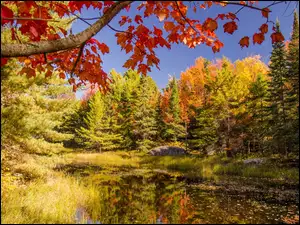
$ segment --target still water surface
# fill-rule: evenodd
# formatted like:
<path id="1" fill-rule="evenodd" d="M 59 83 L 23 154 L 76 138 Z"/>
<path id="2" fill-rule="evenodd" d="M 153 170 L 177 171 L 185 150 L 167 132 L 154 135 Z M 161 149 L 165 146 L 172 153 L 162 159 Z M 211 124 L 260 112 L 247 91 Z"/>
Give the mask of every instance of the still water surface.
<path id="1" fill-rule="evenodd" d="M 78 208 L 76 215 L 76 223 L 83 223 L 95 224 L 106 223 L 120 223 L 165 224 L 173 223 L 182 224 L 191 223 L 196 224 L 203 223 L 207 223 L 211 224 L 218 223 L 226 224 L 231 223 L 252 223 L 256 224 L 263 223 L 282 223 L 282 217 L 293 217 L 299 214 L 297 205 L 290 203 L 283 203 L 267 202 L 243 195 L 231 195 L 227 193 L 209 191 L 205 191 L 166 175 L 158 173 L 155 173 L 149 176 L 124 176 L 117 180 L 101 183 L 99 186 L 102 201 L 97 203 L 93 209 L 88 211 L 82 208 Z"/>

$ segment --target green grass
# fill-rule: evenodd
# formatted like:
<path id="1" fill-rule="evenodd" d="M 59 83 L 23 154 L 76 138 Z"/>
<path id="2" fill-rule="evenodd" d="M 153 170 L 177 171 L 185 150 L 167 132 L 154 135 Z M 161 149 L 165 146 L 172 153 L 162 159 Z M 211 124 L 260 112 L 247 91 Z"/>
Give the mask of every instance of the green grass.
<path id="1" fill-rule="evenodd" d="M 125 167 L 132 168 L 139 167 L 139 163 L 140 159 L 139 157 L 134 155 L 130 155 L 130 153 L 122 152 L 116 152 L 118 153 L 110 152 L 107 152 L 103 153 L 88 153 L 70 154 L 69 156 L 73 161 L 73 163 L 77 164 L 84 163 L 88 163 L 93 165 L 111 167 Z"/>
<path id="2" fill-rule="evenodd" d="M 1 194 L 1 223 L 13 223 L 21 224 L 34 223 L 74 223 L 76 208 L 81 207 L 88 209 L 94 207 L 95 202 L 101 202 L 99 190 L 93 185 L 84 185 L 75 178 L 65 175 L 61 172 L 57 172 L 52 170 L 58 163 L 71 163 L 70 158 L 66 157 L 55 156 L 49 157 L 24 154 L 22 161 L 13 166 L 10 172 L 2 173 Z M 19 177 L 15 176 L 16 173 L 22 176 Z"/>
<path id="3" fill-rule="evenodd" d="M 282 180 L 288 180 L 295 181 L 299 182 L 299 172 L 298 168 L 280 168 L 269 164 L 257 165 L 258 166 L 250 165 L 245 165 L 241 163 L 231 163 L 233 164 L 223 165 L 223 166 L 219 164 L 215 165 L 213 170 L 215 174 L 220 175 L 232 175 L 246 177 L 267 178 Z"/>
<path id="4" fill-rule="evenodd" d="M 216 155 L 204 158 L 200 158 L 195 156 L 186 156 L 182 157 L 174 156 L 165 156 L 161 157 L 153 156 L 145 156 L 141 161 L 142 164 L 151 168 L 156 168 L 180 172 L 185 175 L 192 176 L 196 176 L 205 178 L 209 178 L 215 176 L 229 175 L 246 177 L 267 178 L 282 180 L 286 180 L 295 181 L 299 182 L 299 172 L 298 168 L 281 168 L 274 165 L 268 163 L 254 166 L 255 165 L 243 164 L 239 159 L 233 159 L 222 157 Z"/>
<path id="5" fill-rule="evenodd" d="M 79 187 L 75 180 L 64 177 L 56 177 L 48 180 L 46 183 L 42 180 L 37 180 L 29 185 L 25 188 L 17 188 L 1 197 L 3 202 L 1 211 L 2 219 L 2 223 L 20 223 L 18 224 L 27 223 L 73 223 L 76 209 L 80 204 L 84 204 L 88 195 L 84 194 L 85 190 Z"/>

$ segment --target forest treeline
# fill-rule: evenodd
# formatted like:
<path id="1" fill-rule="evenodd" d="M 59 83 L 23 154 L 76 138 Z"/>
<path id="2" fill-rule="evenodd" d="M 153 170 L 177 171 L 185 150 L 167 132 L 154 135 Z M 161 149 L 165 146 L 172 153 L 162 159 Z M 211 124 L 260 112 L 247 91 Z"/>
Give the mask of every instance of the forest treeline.
<path id="1" fill-rule="evenodd" d="M 228 156 L 238 153 L 245 154 L 254 153 L 287 155 L 299 153 L 299 29 L 298 18 L 295 13 L 292 37 L 288 43 L 280 42 L 274 43 L 269 66 L 265 65 L 257 55 L 233 62 L 226 58 L 210 61 L 202 57 L 198 58 L 193 66 L 182 72 L 179 79 L 171 77 L 166 88 L 160 90 L 150 76 L 143 76 L 130 69 L 122 75 L 113 70 L 109 73 L 111 81 L 108 92 L 104 94 L 96 89 L 87 91 L 83 99 L 77 100 L 69 84 L 54 73 L 50 78 L 42 72 L 31 78 L 15 74 L 22 67 L 12 60 L 5 67 L 1 67 L 1 136 L 4 147 L 12 142 L 20 143 L 25 150 L 40 154 L 50 154 L 70 148 L 81 148 L 99 151 L 135 149 L 145 151 L 162 144 L 173 144 L 182 146 L 190 150 L 196 150 L 205 155 L 211 151 L 226 152 Z M 280 30 L 279 21 L 276 29 Z"/>

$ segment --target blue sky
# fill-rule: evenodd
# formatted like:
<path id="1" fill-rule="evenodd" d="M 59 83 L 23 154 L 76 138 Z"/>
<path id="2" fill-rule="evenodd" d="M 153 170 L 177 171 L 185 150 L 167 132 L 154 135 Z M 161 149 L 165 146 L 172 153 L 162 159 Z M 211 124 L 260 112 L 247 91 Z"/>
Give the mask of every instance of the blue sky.
<path id="1" fill-rule="evenodd" d="M 210 60 L 225 56 L 233 61 L 257 54 L 261 55 L 264 62 L 268 63 L 272 47 L 270 35 L 271 35 L 271 26 L 269 26 L 269 31 L 265 37 L 267 39 L 260 45 L 253 45 L 251 39 L 249 48 L 241 48 L 238 43 L 241 38 L 245 36 L 252 36 L 254 33 L 259 32 L 258 28 L 267 20 L 261 16 L 261 11 L 245 8 L 238 13 L 239 22 L 238 23 L 238 30 L 231 35 L 223 32 L 223 23 L 219 23 L 219 26 L 216 32 L 219 38 L 224 44 L 224 46 L 219 53 L 213 53 L 211 47 L 204 45 L 200 45 L 193 49 L 190 49 L 186 46 L 182 44 L 173 44 L 171 50 L 164 48 L 160 48 L 154 49 L 160 61 L 160 71 L 155 67 L 151 68 L 152 71 L 148 73 L 155 81 L 160 89 L 166 87 L 168 80 L 168 75 L 174 75 L 179 78 L 181 72 L 194 64 L 195 59 L 201 56 Z M 104 70 L 108 72 L 113 68 L 118 72 L 124 73 L 126 69 L 122 67 L 131 54 L 126 54 L 117 43 L 114 31 L 105 26 L 94 38 L 107 44 L 110 49 L 110 53 L 102 56 Z M 296 2 L 292 2 L 286 11 L 287 4 L 283 3 L 271 7 L 272 11 L 268 19 L 276 21 L 277 16 L 280 22 L 282 32 L 286 40 L 289 39 L 292 29 L 293 17 L 292 13 Z M 241 7 L 239 6 L 231 5 L 226 7 L 214 6 L 209 9 L 203 10 L 197 10 L 197 15 L 190 9 L 190 17 L 199 19 L 201 23 L 208 17 L 215 18 L 218 13 L 235 12 Z M 134 2 L 131 7 L 128 13 L 126 10 L 121 11 L 109 24 L 116 29 L 124 30 L 124 28 L 119 26 L 118 22 L 123 14 L 132 18 L 138 13 L 136 7 L 142 2 Z M 90 18 L 99 16 L 99 12 L 92 8 L 86 9 L 85 6 L 81 13 L 81 18 Z M 78 19 L 72 26 L 73 35 L 85 29 L 89 26 Z M 144 18 L 144 24 L 161 28 L 163 24 L 154 16 L 149 18 Z M 259 7 L 264 7 L 273 2 L 267 1 L 257 3 Z M 82 93 L 78 92 L 75 96 L 81 97 Z M 297 9 L 299 13 L 299 5 Z M 92 23 L 95 21 L 88 21 Z"/>

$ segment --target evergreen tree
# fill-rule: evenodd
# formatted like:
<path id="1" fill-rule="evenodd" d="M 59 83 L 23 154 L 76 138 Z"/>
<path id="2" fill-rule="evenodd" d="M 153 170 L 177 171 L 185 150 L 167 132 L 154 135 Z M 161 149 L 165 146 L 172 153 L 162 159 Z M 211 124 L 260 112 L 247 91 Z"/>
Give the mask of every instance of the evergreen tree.
<path id="1" fill-rule="evenodd" d="M 273 137 L 273 142 L 276 146 L 278 152 L 285 152 L 286 148 L 286 131 L 285 127 L 287 123 L 287 104 L 286 106 L 287 98 L 286 79 L 287 75 L 286 54 L 283 42 L 277 42 L 272 45 L 273 48 L 272 53 L 270 58 L 271 62 L 269 67 L 270 69 L 269 75 L 271 79 L 269 86 L 269 95 L 268 97 L 270 113 L 269 126 L 270 128 L 269 135 Z M 279 21 L 277 19 L 276 24 L 276 30 L 280 31 Z"/>
<path id="2" fill-rule="evenodd" d="M 293 93 L 297 96 L 293 99 L 298 102 L 299 98 L 299 22 L 297 13 L 295 10 L 294 15 L 293 30 L 292 34 L 291 39 L 288 46 L 287 62 L 288 70 L 287 76 L 288 78 L 291 82 L 293 86 Z"/>
<path id="3" fill-rule="evenodd" d="M 96 93 L 88 102 L 89 111 L 88 111 L 84 120 L 87 126 L 87 128 L 82 127 L 77 130 L 78 133 L 88 140 L 86 143 L 87 147 L 95 148 L 101 152 L 103 150 L 110 150 L 117 149 L 120 145 L 121 140 L 121 136 L 118 132 L 119 127 L 113 117 L 107 113 L 105 101 L 104 97 L 100 92 L 96 92 Z"/>
<path id="4" fill-rule="evenodd" d="M 124 74 L 124 85 L 121 94 L 120 102 L 118 102 L 119 106 L 119 114 L 118 116 L 123 138 L 123 142 L 122 146 L 127 149 L 133 149 L 137 147 L 136 138 L 134 132 L 135 121 L 134 118 L 137 109 L 138 95 L 138 88 L 140 81 L 140 75 L 136 71 L 130 70 Z"/>
<path id="5" fill-rule="evenodd" d="M 62 146 L 63 141 L 70 139 L 72 135 L 59 132 L 58 127 L 63 123 L 63 116 L 73 112 L 77 102 L 71 88 L 66 81 L 58 77 L 58 74 L 54 73 L 51 77 L 45 77 L 45 72 L 37 73 L 36 77 L 27 78 L 26 76 L 17 75 L 18 70 L 21 70 L 21 66 L 10 61 L 11 68 L 6 68 L 2 71 L 4 76 L 1 85 L 1 97 L 3 102 L 1 104 L 2 139 L 5 141 L 14 140 L 22 144 L 24 149 L 32 153 L 45 154 L 50 154 L 66 150 Z M 4 75 L 6 73 L 10 74 L 7 76 Z"/>
<path id="6" fill-rule="evenodd" d="M 191 149 L 200 150 L 202 153 L 207 154 L 206 148 L 210 145 L 215 143 L 217 140 L 217 122 L 216 120 L 212 109 L 203 108 L 199 108 L 197 111 L 197 115 L 196 116 L 191 122 L 190 128 L 189 131 L 189 148 Z"/>
<path id="7" fill-rule="evenodd" d="M 64 121 L 60 127 L 57 127 L 59 131 L 64 133 L 71 134 L 73 137 L 68 140 L 64 141 L 64 146 L 67 147 L 74 147 L 72 148 L 79 147 L 85 147 L 85 142 L 89 140 L 78 133 L 75 131 L 81 128 L 81 127 L 88 128 L 86 122 L 85 124 L 84 118 L 88 111 L 88 107 L 87 104 L 83 104 L 82 102 L 76 106 L 76 108 L 73 113 L 67 114 L 62 117 Z"/>
<path id="8" fill-rule="evenodd" d="M 259 74 L 254 82 L 250 84 L 249 91 L 249 96 L 246 100 L 246 105 L 247 115 L 251 118 L 248 123 L 244 120 L 242 125 L 246 126 L 246 131 L 248 138 L 247 139 L 248 154 L 250 151 L 250 142 L 255 143 L 256 141 L 259 147 L 257 150 L 264 151 L 264 140 L 268 126 L 267 123 L 267 118 L 268 112 L 265 110 L 268 103 L 266 100 L 266 98 L 268 91 L 268 82 L 262 74 Z"/>
<path id="9" fill-rule="evenodd" d="M 288 46 L 287 63 L 288 70 L 287 77 L 288 81 L 290 82 L 291 86 L 290 90 L 288 92 L 288 102 L 289 112 L 290 110 L 288 123 L 286 129 L 288 130 L 289 134 L 288 151 L 294 151 L 298 154 L 299 146 L 299 22 L 296 10 L 294 13 L 293 30 L 290 42 Z"/>
<path id="10" fill-rule="evenodd" d="M 173 78 L 169 80 L 168 88 L 167 86 L 166 91 L 171 91 L 168 107 L 166 111 L 167 115 L 170 119 L 164 124 L 163 131 L 163 139 L 173 141 L 177 142 L 181 137 L 181 139 L 185 137 L 185 129 L 180 118 L 179 94 L 177 81 L 174 76 Z"/>
<path id="11" fill-rule="evenodd" d="M 137 105 L 137 109 L 134 116 L 135 120 L 134 132 L 137 142 L 137 148 L 144 151 L 149 149 L 154 146 L 157 138 L 158 128 L 157 122 L 156 109 L 158 101 L 158 91 L 155 83 L 150 77 L 146 77 L 142 76 L 140 80 L 139 91 Z"/>
<path id="12" fill-rule="evenodd" d="M 170 84 L 169 82 L 169 87 L 171 90 L 171 94 L 169 106 L 170 112 L 172 115 L 174 122 L 179 122 L 180 118 L 179 117 L 180 112 L 179 99 L 179 94 L 178 85 L 175 77 L 174 76 L 171 80 Z"/>
<path id="13" fill-rule="evenodd" d="M 163 118 L 163 113 L 161 105 L 162 105 L 162 97 L 161 93 L 158 93 L 158 101 L 156 107 L 155 113 L 156 117 L 155 119 L 157 124 L 158 133 L 157 134 L 157 140 L 158 142 L 162 142 L 164 138 L 163 139 L 164 133 L 164 132 L 166 124 Z"/>

